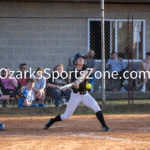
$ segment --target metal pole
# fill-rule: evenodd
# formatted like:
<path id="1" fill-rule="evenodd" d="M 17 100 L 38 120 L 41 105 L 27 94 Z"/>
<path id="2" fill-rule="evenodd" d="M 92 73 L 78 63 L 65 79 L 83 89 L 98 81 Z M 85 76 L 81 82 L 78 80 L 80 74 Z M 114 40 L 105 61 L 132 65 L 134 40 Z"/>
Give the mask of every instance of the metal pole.
<path id="1" fill-rule="evenodd" d="M 104 27 L 104 0 L 101 0 L 101 52 L 102 66 L 101 65 L 102 69 L 102 75 L 103 73 L 102 78 L 102 103 L 105 104 L 105 78 L 104 74 L 105 70 L 105 42 Z"/>

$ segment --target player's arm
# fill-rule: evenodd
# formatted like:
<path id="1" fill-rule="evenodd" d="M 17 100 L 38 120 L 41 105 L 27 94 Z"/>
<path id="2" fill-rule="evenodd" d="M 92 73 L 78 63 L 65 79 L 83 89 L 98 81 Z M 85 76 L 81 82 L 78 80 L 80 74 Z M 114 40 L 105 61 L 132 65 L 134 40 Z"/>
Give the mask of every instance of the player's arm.
<path id="1" fill-rule="evenodd" d="M 78 89 L 81 82 L 83 82 L 86 78 L 87 74 L 88 76 L 88 71 L 86 70 L 81 72 L 83 73 L 77 78 L 79 79 L 75 80 L 74 88 Z"/>
<path id="2" fill-rule="evenodd" d="M 82 71 L 80 76 L 79 76 L 75 82 L 79 84 L 85 80 L 87 75 L 88 75 L 88 71 L 87 70 L 83 70 L 85 71 Z"/>

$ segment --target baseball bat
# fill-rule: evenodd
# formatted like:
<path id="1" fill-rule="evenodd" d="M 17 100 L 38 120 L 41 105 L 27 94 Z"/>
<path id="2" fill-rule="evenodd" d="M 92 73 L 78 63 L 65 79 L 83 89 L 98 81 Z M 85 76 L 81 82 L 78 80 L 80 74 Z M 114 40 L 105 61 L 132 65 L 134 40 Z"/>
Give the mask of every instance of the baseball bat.
<path id="1" fill-rule="evenodd" d="M 67 88 L 73 87 L 72 86 L 76 83 L 71 83 L 60 87 L 60 90 Z"/>
<path id="2" fill-rule="evenodd" d="M 69 84 L 68 84 L 61 87 L 60 86 L 60 90 L 67 88 L 73 87 L 72 86 L 76 83 L 74 82 Z M 83 81 L 83 79 L 79 79 L 78 78 L 79 82 Z"/>

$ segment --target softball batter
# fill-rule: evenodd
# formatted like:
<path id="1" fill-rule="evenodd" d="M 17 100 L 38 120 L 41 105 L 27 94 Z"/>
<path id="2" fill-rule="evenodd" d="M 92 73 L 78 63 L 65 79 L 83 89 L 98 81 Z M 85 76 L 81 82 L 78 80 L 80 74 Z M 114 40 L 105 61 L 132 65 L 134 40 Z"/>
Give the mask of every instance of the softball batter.
<path id="1" fill-rule="evenodd" d="M 54 118 L 52 118 L 45 124 L 44 129 L 48 129 L 50 126 L 56 122 L 69 119 L 69 117 L 73 114 L 77 107 L 81 102 L 86 106 L 91 109 L 96 113 L 97 118 L 101 124 L 102 126 L 102 130 L 105 131 L 109 131 L 109 127 L 106 124 L 101 109 L 93 97 L 90 95 L 89 94 L 86 88 L 86 79 L 85 79 L 88 73 L 87 69 L 85 65 L 85 55 L 79 53 L 74 56 L 73 62 L 75 66 L 75 71 L 76 69 L 78 71 L 77 76 L 77 78 L 74 72 L 71 76 L 71 83 L 74 82 L 75 82 L 74 86 L 72 87 L 72 91 L 71 96 L 64 114 L 59 115 Z M 81 72 L 82 70 L 82 75 L 81 75 L 80 71 Z"/>

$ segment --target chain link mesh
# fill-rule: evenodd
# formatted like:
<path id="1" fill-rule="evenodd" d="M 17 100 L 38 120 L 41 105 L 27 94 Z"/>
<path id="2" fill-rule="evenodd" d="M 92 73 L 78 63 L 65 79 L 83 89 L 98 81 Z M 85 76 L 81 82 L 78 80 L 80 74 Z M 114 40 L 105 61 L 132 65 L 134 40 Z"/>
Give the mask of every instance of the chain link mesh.
<path id="1" fill-rule="evenodd" d="M 0 4 L 0 61 L 1 61 L 0 66 L 2 68 L 6 67 L 15 71 L 19 70 L 19 65 L 22 63 L 26 63 L 28 68 L 32 67 L 35 71 L 40 65 L 44 68 L 50 68 L 51 72 L 55 66 L 59 64 L 64 64 L 65 70 L 69 70 L 72 66 L 72 59 L 75 54 L 79 52 L 83 53 L 87 55 L 90 50 L 94 50 L 95 54 L 94 58 L 95 62 L 95 66 L 97 70 L 101 70 L 101 32 L 100 9 L 100 2 L 84 1 L 36 1 L 16 1 L 1 1 Z M 112 57 L 112 53 L 115 52 L 118 58 L 121 62 L 125 63 L 126 67 L 120 70 L 120 76 L 126 70 L 132 71 L 133 70 L 138 70 L 139 63 L 145 56 L 145 20 L 143 19 L 134 18 L 135 14 L 139 14 L 141 12 L 137 10 L 128 11 L 122 10 L 121 11 L 122 5 L 119 9 L 109 9 L 110 5 L 108 4 L 105 11 L 106 15 L 105 24 L 105 47 L 106 65 Z M 132 80 L 130 85 L 128 80 L 123 79 L 118 80 L 108 79 L 106 77 L 106 91 L 111 91 L 115 92 L 118 91 L 125 92 L 138 90 L 135 85 L 135 81 Z M 92 92 L 101 92 L 101 80 L 97 80 L 92 81 L 93 87 Z M 10 95 L 9 92 L 16 91 L 16 86 L 13 90 L 7 89 L 3 90 L 3 82 L 1 82 L 1 95 Z M 105 69 L 109 71 L 112 67 L 111 65 Z M 124 13 L 121 17 L 120 11 Z"/>

